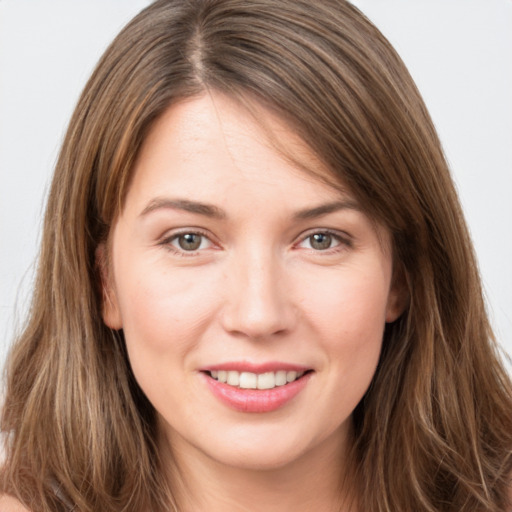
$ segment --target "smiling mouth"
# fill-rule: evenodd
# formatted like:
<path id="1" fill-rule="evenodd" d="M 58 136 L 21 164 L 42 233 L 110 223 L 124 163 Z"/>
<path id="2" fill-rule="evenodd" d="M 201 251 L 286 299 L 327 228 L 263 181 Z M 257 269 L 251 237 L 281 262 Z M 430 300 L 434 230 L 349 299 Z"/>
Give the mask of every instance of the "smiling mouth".
<path id="1" fill-rule="evenodd" d="M 213 370 L 206 372 L 212 379 L 217 381 L 239 389 L 249 389 L 266 390 L 284 386 L 300 379 L 306 374 L 311 372 L 311 370 L 303 371 L 291 371 L 281 370 L 274 372 L 257 373 L 247 372 L 242 372 L 231 370 Z"/>

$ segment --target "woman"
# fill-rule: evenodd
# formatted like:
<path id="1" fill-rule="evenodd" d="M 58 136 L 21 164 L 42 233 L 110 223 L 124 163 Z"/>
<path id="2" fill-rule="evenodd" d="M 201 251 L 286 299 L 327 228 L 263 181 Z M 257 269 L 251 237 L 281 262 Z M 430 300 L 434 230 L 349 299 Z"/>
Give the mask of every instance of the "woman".
<path id="1" fill-rule="evenodd" d="M 437 136 L 422 101 L 403 64 L 381 34 L 350 4 L 336 0 L 304 1 L 168 0 L 155 2 L 132 21 L 108 49 L 86 87 L 72 119 L 57 166 L 47 208 L 41 256 L 30 319 L 11 356 L 2 422 L 7 455 L 2 474 L 3 509 L 24 506 L 33 511 L 293 510 L 366 511 L 501 511 L 509 509 L 512 442 L 512 385 L 498 358 L 485 312 L 473 251 Z"/>

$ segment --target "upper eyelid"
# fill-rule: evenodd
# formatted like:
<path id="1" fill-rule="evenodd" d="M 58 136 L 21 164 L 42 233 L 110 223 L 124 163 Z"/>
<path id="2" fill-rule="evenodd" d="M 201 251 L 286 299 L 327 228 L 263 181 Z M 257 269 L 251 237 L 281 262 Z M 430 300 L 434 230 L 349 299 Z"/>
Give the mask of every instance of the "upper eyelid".
<path id="1" fill-rule="evenodd" d="M 165 241 L 176 238 L 181 235 L 188 234 L 195 234 L 203 236 L 207 238 L 213 242 L 213 237 L 210 232 L 204 229 L 196 227 L 187 227 L 185 228 L 178 228 L 170 230 L 166 230 L 164 234 L 159 237 L 159 241 Z"/>
<path id="2" fill-rule="evenodd" d="M 353 237 L 346 231 L 328 228 L 313 228 L 307 230 L 303 232 L 298 236 L 296 238 L 294 245 L 299 243 L 316 234 L 328 234 L 337 238 L 342 241 L 349 243 L 352 243 Z"/>
<path id="3" fill-rule="evenodd" d="M 168 231 L 157 240 L 158 245 L 168 245 L 180 236 L 188 234 L 194 234 L 199 235 L 207 239 L 213 247 L 220 245 L 218 241 L 208 232 L 200 228 L 187 228 L 181 228 L 174 230 L 170 232 Z M 193 254 L 196 251 L 183 251 Z M 180 251 L 181 249 L 175 248 L 176 251 Z M 205 249 L 197 250 L 199 252 Z"/>

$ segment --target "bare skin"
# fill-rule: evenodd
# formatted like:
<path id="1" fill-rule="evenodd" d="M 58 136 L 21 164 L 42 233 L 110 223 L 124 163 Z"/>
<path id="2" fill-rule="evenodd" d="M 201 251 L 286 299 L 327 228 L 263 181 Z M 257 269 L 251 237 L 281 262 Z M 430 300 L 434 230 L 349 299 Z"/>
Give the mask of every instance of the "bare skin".
<path id="1" fill-rule="evenodd" d="M 339 446 L 339 452 L 332 452 L 332 445 L 327 441 L 324 446 L 325 454 L 322 450 L 316 451 L 313 459 L 308 454 L 288 467 L 277 468 L 273 470 L 243 470 L 233 467 L 228 470 L 219 466 L 214 460 L 205 458 L 199 451 L 192 461 L 189 455 L 185 458 L 175 457 L 179 466 L 176 472 L 180 476 L 173 489 L 181 510 L 187 510 L 215 512 L 273 512 L 292 511 L 315 512 L 319 510 L 323 512 L 357 512 L 355 497 L 340 485 L 343 480 L 344 467 L 342 461 L 346 459 L 345 446 Z M 212 475 L 218 474 L 220 469 L 223 478 L 213 479 Z"/>
<path id="2" fill-rule="evenodd" d="M 0 510 L 3 512 L 31 512 L 26 508 L 15 498 L 11 496 L 5 494 L 0 496 Z"/>

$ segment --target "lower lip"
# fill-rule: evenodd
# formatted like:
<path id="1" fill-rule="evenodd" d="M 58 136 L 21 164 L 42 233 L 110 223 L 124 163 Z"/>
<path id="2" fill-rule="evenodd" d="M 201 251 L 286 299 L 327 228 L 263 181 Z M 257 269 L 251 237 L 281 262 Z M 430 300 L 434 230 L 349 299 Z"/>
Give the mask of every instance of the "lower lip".
<path id="1" fill-rule="evenodd" d="M 218 381 L 205 374 L 206 381 L 210 389 L 217 398 L 222 402 L 237 411 L 251 413 L 262 413 L 274 411 L 282 407 L 289 402 L 299 393 L 304 389 L 312 373 L 308 373 L 300 378 L 292 382 L 282 386 L 278 386 L 272 389 L 261 390 L 255 389 L 241 389 Z"/>

